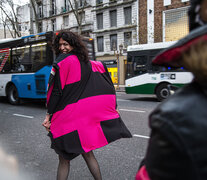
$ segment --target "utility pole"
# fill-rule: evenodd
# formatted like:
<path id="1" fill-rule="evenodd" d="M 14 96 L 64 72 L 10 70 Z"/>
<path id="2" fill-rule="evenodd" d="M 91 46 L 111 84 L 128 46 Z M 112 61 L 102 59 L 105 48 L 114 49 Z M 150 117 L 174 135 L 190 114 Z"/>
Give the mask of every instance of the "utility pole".
<path id="1" fill-rule="evenodd" d="M 117 88 L 115 89 L 119 90 L 120 80 L 120 57 L 122 54 L 123 49 L 123 45 L 121 43 L 119 46 L 119 50 L 116 50 L 116 48 L 115 43 L 113 48 L 114 50 L 114 55 L 116 56 L 117 66 L 117 80 L 118 78 L 117 84 Z"/>

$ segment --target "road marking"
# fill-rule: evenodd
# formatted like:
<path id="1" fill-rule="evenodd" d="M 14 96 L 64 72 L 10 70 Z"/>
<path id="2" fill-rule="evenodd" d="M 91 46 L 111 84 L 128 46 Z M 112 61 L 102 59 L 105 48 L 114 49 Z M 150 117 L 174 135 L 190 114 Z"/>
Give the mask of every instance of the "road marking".
<path id="1" fill-rule="evenodd" d="M 148 139 L 151 137 L 147 136 L 146 136 L 134 134 L 134 135 L 132 136 L 137 137 Z"/>
<path id="2" fill-rule="evenodd" d="M 128 102 L 132 100 L 119 99 L 116 100 L 119 101 L 128 101 Z"/>
<path id="3" fill-rule="evenodd" d="M 35 118 L 32 116 L 28 116 L 20 114 L 12 114 L 15 116 L 23 117 L 33 119 L 31 118 Z"/>
<path id="4" fill-rule="evenodd" d="M 136 112 L 141 113 L 145 113 L 146 111 L 141 110 L 137 110 L 125 109 L 118 109 L 121 111 Z"/>

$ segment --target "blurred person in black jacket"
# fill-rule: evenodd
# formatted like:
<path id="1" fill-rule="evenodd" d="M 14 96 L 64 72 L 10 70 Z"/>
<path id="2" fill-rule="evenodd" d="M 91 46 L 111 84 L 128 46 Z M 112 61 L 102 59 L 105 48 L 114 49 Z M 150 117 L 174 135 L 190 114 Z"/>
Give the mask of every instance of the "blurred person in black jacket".
<path id="1" fill-rule="evenodd" d="M 191 0 L 191 5 L 189 11 L 189 25 L 190 33 L 185 37 L 169 48 L 157 56 L 153 61 L 154 64 L 176 67 L 183 67 L 187 70 L 193 73 L 194 77 L 193 82 L 180 89 L 157 107 L 151 114 L 149 117 L 149 123 L 151 130 L 150 139 L 145 157 L 141 164 L 136 176 L 136 180 L 207 180 L 207 120 L 207 24 L 207 0 Z"/>

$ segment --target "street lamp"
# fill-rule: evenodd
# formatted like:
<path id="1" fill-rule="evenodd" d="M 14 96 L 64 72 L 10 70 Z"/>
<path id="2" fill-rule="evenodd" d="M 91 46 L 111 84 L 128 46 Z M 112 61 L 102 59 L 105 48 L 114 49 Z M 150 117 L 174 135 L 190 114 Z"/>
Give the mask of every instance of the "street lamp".
<path id="1" fill-rule="evenodd" d="M 123 49 L 123 45 L 121 43 L 119 46 L 119 50 L 116 50 L 116 46 L 114 42 L 113 47 L 115 57 L 116 55 L 117 67 L 117 79 L 118 77 L 117 85 L 117 89 L 119 89 L 120 79 L 120 71 L 119 67 L 120 69 L 119 64 L 120 64 L 119 60 L 119 56 L 123 55 L 122 54 Z"/>

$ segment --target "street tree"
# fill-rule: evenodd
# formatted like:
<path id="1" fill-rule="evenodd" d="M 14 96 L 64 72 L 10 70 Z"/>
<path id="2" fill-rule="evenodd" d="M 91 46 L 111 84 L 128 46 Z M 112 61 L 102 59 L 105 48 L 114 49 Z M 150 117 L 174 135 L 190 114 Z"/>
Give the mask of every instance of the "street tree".
<path id="1" fill-rule="evenodd" d="M 68 0 L 71 7 L 73 13 L 76 19 L 78 26 L 78 33 L 81 34 L 82 34 L 82 28 L 83 22 L 85 18 L 85 11 L 84 11 L 87 6 L 88 6 L 88 4 L 87 0 Z"/>
<path id="2" fill-rule="evenodd" d="M 7 23 L 7 17 L 4 16 L 2 11 L 0 11 L 1 13 L 0 19 L 2 23 L 3 27 L 3 30 L 4 36 L 2 37 L 6 38 L 7 36 L 6 29 L 8 29 L 10 32 L 10 28 Z M 7 26 L 8 26 L 9 27 L 7 27 Z"/>
<path id="3" fill-rule="evenodd" d="M 19 28 L 19 24 L 16 11 L 16 6 L 13 1 L 14 0 L 0 0 L 1 19 L 2 22 L 5 29 L 6 31 L 6 26 L 10 33 L 13 38 L 20 37 L 21 35 L 21 33 Z M 6 37 L 6 33 L 4 31 L 4 33 Z"/>

